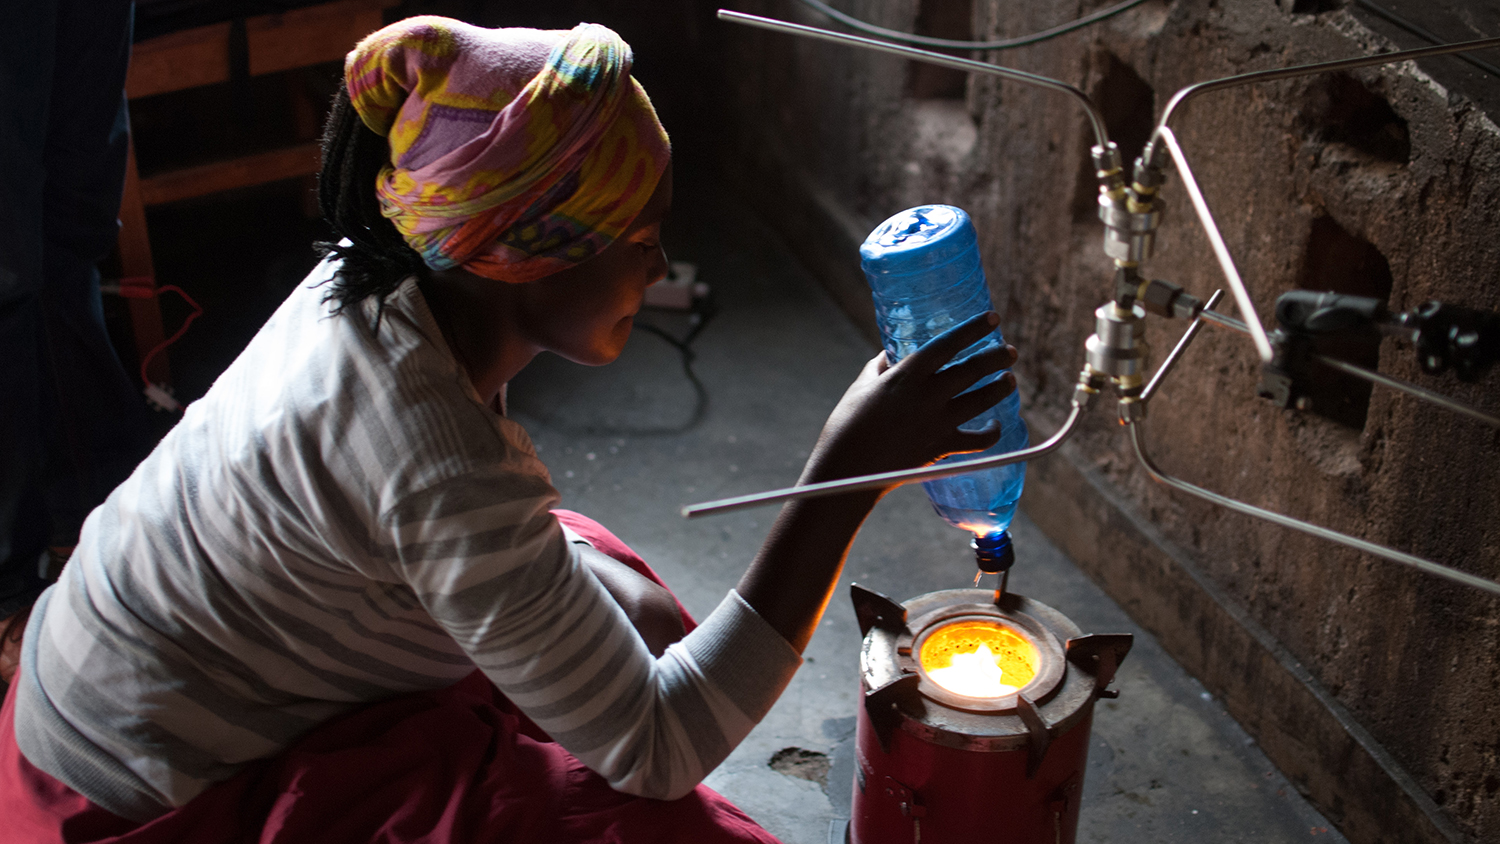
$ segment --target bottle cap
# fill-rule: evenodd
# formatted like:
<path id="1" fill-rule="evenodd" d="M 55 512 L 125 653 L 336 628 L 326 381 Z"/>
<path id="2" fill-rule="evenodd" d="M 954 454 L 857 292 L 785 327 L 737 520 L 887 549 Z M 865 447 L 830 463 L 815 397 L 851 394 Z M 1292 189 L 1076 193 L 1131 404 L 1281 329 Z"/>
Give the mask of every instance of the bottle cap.
<path id="1" fill-rule="evenodd" d="M 970 546 L 975 552 L 977 566 L 983 573 L 992 574 L 1008 571 L 1015 563 L 1015 555 L 1008 531 L 1000 531 L 982 536 L 976 536 Z"/>

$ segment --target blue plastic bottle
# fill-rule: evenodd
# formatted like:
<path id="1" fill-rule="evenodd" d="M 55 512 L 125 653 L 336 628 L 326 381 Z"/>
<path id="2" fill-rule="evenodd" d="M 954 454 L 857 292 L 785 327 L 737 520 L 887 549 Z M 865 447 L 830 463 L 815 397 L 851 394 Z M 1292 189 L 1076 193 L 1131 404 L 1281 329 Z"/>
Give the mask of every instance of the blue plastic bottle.
<path id="1" fill-rule="evenodd" d="M 894 361 L 903 358 L 933 338 L 974 315 L 993 308 L 979 256 L 975 231 L 968 215 L 956 206 L 928 205 L 902 211 L 875 228 L 861 246 L 862 267 L 871 287 L 884 348 Z M 1008 570 L 1014 558 L 1008 531 L 1024 486 L 1025 464 L 1011 465 L 928 482 L 923 485 L 937 513 L 949 523 L 975 533 L 974 547 L 980 570 L 990 572 Z M 1014 392 L 991 409 L 960 427 L 975 431 L 996 420 L 1002 428 L 1001 440 L 983 455 L 1010 453 L 1028 446 L 1028 430 L 1019 415 L 1019 395 Z M 999 329 L 957 356 L 957 360 L 1004 343 Z M 939 462 L 974 459 L 978 454 L 954 455 Z M 975 387 L 994 381 L 1004 373 L 997 373 Z"/>

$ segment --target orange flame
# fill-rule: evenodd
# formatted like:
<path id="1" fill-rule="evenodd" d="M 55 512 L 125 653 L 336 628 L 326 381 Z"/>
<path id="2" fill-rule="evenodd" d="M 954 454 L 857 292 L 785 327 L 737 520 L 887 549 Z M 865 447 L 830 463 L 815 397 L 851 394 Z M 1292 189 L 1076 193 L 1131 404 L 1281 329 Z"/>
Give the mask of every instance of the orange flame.
<path id="1" fill-rule="evenodd" d="M 1029 641 L 1006 626 L 995 622 L 967 620 L 947 625 L 930 634 L 923 644 L 919 656 L 920 663 L 931 680 L 948 691 L 969 697 L 992 698 L 1014 693 L 1032 680 L 1038 670 L 1039 652 Z"/>

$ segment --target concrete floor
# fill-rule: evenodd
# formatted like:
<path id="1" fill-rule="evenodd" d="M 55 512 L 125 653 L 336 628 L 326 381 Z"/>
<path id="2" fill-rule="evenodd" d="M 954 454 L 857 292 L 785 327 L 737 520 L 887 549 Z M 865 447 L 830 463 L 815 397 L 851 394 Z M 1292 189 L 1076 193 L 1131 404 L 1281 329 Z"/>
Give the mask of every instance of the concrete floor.
<path id="1" fill-rule="evenodd" d="M 854 328 L 765 226 L 728 200 L 713 181 L 682 170 L 665 242 L 674 260 L 694 261 L 719 310 L 692 345 L 694 371 L 705 387 L 701 397 L 684 372 L 680 352 L 658 336 L 638 329 L 621 359 L 611 367 L 589 369 L 542 357 L 510 387 L 512 414 L 530 430 L 566 505 L 608 525 L 653 565 L 695 615 L 707 614 L 733 585 L 759 545 L 775 510 L 765 509 L 688 521 L 678 514 L 679 506 L 793 483 L 827 413 L 874 349 Z M 1133 632 L 1136 642 L 1116 681 L 1122 695 L 1097 709 L 1078 840 L 1082 842 L 1268 842 L 1344 840 L 1297 792 L 1223 709 L 1023 516 L 1013 527 L 1018 557 L 1010 588 L 1062 610 L 1088 632 Z M 769 716 L 707 781 L 788 844 L 818 844 L 841 837 L 851 800 L 853 730 L 861 639 L 845 588 L 840 589 L 806 654 L 806 663 Z M 842 577 L 903 600 L 926 591 L 972 585 L 973 568 L 965 534 L 940 522 L 917 487 L 895 490 L 878 506 L 856 542 Z M 782 773 L 769 765 L 774 754 L 789 747 L 827 755 L 832 770 L 816 781 Z M 638 319 L 681 337 L 691 328 L 686 316 L 648 311 Z"/>

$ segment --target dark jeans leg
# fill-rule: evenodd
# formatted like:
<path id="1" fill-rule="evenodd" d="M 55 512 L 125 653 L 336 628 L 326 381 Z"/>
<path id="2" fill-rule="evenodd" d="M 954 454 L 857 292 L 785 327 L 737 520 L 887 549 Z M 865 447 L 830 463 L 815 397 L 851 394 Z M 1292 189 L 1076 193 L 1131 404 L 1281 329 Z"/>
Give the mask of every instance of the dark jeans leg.
<path id="1" fill-rule="evenodd" d="M 0 160 L 6 161 L 10 176 L 0 180 L 0 317 L 0 455 L 0 617 L 8 616 L 32 599 L 41 585 L 36 562 L 47 540 L 46 515 L 41 496 L 45 445 L 42 400 L 42 202 L 46 179 L 44 162 L 48 108 L 55 55 L 56 3 L 51 0 L 10 4 L 5 25 L 0 27 Z"/>
<path id="2" fill-rule="evenodd" d="M 0 569 L 0 616 L 30 602 L 44 585 L 37 573 L 37 559 L 47 544 L 71 544 L 84 517 L 132 470 L 150 443 L 143 403 L 114 353 L 103 322 L 96 262 L 108 253 L 115 240 L 126 153 L 128 120 L 123 93 L 130 46 L 132 6 L 129 0 L 32 0 L 10 5 L 5 27 L 0 27 L 0 156 L 16 175 L 0 184 L 0 357 L 0 389 L 6 397 L 0 409 Z"/>
<path id="3" fill-rule="evenodd" d="M 44 282 L 42 294 L 50 390 L 56 411 L 55 438 L 47 473 L 47 500 L 55 544 L 72 544 L 85 517 L 136 467 L 150 444 L 144 400 L 119 362 L 105 328 L 96 265 L 115 245 L 128 144 L 128 115 L 123 91 L 131 44 L 133 5 L 129 0 L 63 0 L 58 16 L 58 50 L 45 163 L 48 181 L 44 206 Z"/>

